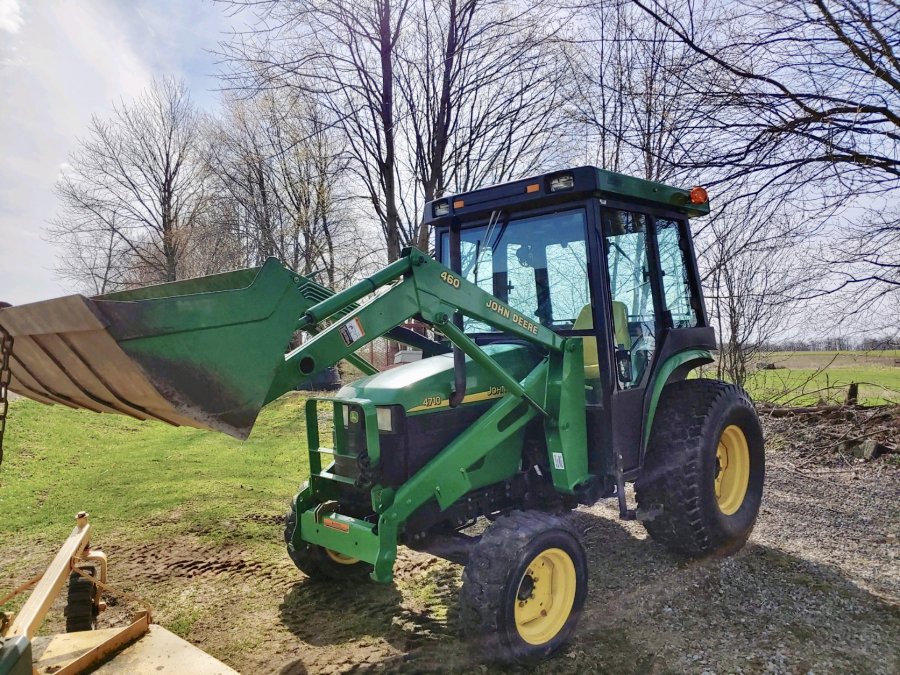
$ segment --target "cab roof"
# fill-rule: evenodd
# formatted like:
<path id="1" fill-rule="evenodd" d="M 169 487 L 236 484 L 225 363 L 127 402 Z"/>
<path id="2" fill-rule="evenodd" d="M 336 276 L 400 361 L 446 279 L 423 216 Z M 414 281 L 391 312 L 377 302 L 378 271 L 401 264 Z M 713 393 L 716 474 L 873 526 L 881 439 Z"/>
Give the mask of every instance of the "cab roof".
<path id="1" fill-rule="evenodd" d="M 445 197 L 426 203 L 423 216 L 424 223 L 439 225 L 453 216 L 471 218 L 497 209 L 512 208 L 520 209 L 545 204 L 562 203 L 593 196 L 660 207 L 681 212 L 692 217 L 708 215 L 710 209 L 708 200 L 698 203 L 691 202 L 691 189 L 683 189 L 589 166 L 583 166 L 544 174 Z M 446 213 L 442 212 L 446 204 Z"/>

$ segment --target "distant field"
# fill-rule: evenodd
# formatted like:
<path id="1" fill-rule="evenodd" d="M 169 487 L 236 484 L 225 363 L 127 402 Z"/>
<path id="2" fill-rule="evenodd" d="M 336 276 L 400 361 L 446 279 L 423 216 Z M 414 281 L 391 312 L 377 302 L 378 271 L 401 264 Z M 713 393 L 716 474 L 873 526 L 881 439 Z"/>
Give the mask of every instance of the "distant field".
<path id="1" fill-rule="evenodd" d="M 854 382 L 859 384 L 859 403 L 867 405 L 875 405 L 885 403 L 900 403 L 900 350 L 872 352 L 777 352 L 764 357 L 762 361 L 776 365 L 774 370 L 756 370 L 747 381 L 746 388 L 756 400 L 796 405 L 812 405 L 821 401 L 838 402 L 845 400 L 849 384 Z"/>

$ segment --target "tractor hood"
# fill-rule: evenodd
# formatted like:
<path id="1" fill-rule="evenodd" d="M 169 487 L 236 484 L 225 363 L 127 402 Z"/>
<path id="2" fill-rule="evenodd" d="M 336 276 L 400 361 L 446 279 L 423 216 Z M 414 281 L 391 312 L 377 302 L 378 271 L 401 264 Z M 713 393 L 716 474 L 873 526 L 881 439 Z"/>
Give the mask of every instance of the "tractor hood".
<path id="1" fill-rule="evenodd" d="M 344 387 L 337 393 L 337 397 L 345 399 L 354 398 L 368 399 L 378 406 L 399 405 L 410 415 L 424 413 L 449 408 L 449 397 L 453 387 L 454 375 L 452 354 L 443 354 L 394 368 L 356 381 Z M 508 373 L 518 380 L 523 379 L 543 357 L 534 347 L 521 344 L 494 344 L 484 346 L 483 350 Z M 504 388 L 488 373 L 480 365 L 466 358 L 466 392 L 463 405 L 499 398 L 505 394 Z"/>

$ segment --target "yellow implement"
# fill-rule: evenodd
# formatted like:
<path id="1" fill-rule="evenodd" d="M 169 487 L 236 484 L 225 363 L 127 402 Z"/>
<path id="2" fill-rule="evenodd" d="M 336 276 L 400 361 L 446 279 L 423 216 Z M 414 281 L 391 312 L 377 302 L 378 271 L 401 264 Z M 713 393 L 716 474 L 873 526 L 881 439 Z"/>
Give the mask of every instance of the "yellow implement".
<path id="1" fill-rule="evenodd" d="M 115 595 L 115 591 L 107 584 L 107 560 L 103 552 L 90 546 L 91 529 L 86 512 L 80 512 L 76 517 L 76 525 L 44 573 L 26 583 L 0 599 L 0 606 L 29 588 L 34 587 L 31 594 L 16 615 L 0 614 L 0 675 L 36 674 L 77 675 L 89 672 L 113 674 L 140 674 L 191 673 L 195 675 L 235 675 L 234 670 L 161 627 L 151 624 L 151 613 L 149 609 L 136 612 L 127 626 L 100 630 L 88 630 L 35 638 L 36 633 L 70 574 L 74 571 L 93 581 L 98 588 Z M 86 562 L 99 568 L 96 577 L 80 572 L 78 567 Z M 93 601 L 97 613 L 107 608 L 98 591 Z"/>

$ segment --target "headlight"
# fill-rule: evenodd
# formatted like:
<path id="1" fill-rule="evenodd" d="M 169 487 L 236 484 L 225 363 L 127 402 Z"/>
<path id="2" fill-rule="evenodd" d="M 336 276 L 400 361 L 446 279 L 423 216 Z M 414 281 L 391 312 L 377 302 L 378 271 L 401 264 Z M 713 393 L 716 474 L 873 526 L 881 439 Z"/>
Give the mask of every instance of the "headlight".
<path id="1" fill-rule="evenodd" d="M 379 431 L 392 432 L 393 430 L 393 415 L 390 407 L 376 407 L 377 426 Z"/>
<path id="2" fill-rule="evenodd" d="M 450 206 L 449 201 L 444 200 L 437 202 L 433 203 L 432 209 L 434 217 L 440 217 L 445 216 L 449 214 Z"/>
<path id="3" fill-rule="evenodd" d="M 561 174 L 550 179 L 550 192 L 556 192 L 565 191 L 574 188 L 574 175 L 570 173 Z"/>
<path id="4" fill-rule="evenodd" d="M 342 411 L 343 424 L 344 428 L 349 428 L 349 406 L 344 405 L 340 407 Z"/>

